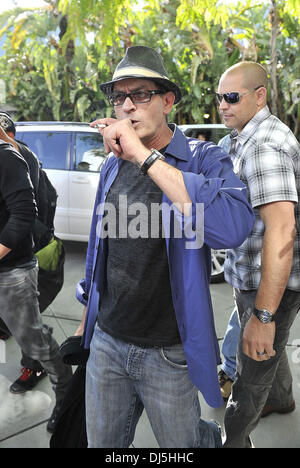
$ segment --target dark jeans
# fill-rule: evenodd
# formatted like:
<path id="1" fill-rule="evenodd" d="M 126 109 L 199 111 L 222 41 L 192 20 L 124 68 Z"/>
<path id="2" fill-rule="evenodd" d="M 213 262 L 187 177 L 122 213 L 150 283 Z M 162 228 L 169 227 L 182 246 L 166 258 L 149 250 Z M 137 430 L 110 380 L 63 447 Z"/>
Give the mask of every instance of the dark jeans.
<path id="1" fill-rule="evenodd" d="M 292 384 L 292 378 L 285 349 L 288 342 L 290 329 L 295 319 L 300 306 L 300 292 L 286 290 L 275 316 L 276 332 L 274 343 L 275 356 L 266 361 L 259 362 L 251 359 L 243 353 L 243 343 L 242 339 L 245 326 L 251 315 L 251 309 L 254 305 L 257 291 L 246 291 L 234 290 L 235 299 L 239 314 L 241 325 L 241 330 L 237 358 L 237 373 L 232 389 L 232 394 L 228 402 L 225 415 L 225 425 L 226 437 L 225 448 L 249 448 L 251 444 L 249 435 L 258 424 L 262 410 L 267 403 L 281 407 L 290 405 L 293 401 Z"/>

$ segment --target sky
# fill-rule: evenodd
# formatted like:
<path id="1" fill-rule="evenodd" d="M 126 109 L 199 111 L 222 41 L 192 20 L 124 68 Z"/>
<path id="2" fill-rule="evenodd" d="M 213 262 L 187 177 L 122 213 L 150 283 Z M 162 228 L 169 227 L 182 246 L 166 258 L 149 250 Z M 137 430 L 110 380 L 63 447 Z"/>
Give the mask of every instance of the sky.
<path id="1" fill-rule="evenodd" d="M 40 6 L 44 4 L 43 0 L 7 0 L 3 1 L 3 0 L 0 3 L 0 14 L 4 11 L 11 9 L 12 9 L 18 6 L 27 8 L 28 7 L 35 7 Z"/>

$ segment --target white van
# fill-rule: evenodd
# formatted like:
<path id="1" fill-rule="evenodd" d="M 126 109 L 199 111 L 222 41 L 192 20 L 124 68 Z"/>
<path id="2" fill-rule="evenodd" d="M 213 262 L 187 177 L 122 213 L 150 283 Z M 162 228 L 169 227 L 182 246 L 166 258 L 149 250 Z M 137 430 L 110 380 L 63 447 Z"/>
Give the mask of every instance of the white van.
<path id="1" fill-rule="evenodd" d="M 92 214 L 101 165 L 106 157 L 102 137 L 97 130 L 92 129 L 88 124 L 56 122 L 25 122 L 16 124 L 16 138 L 26 143 L 38 157 L 50 180 L 58 192 L 58 199 L 55 220 L 55 231 L 58 237 L 65 240 L 88 241 Z"/>

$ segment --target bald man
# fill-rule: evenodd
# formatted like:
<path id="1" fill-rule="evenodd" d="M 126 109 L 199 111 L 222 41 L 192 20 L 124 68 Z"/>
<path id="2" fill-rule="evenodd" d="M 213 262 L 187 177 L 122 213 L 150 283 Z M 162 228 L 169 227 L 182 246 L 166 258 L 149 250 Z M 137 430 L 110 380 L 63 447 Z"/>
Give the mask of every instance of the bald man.
<path id="1" fill-rule="evenodd" d="M 227 127 L 232 129 L 230 151 L 235 171 L 247 186 L 249 196 L 256 218 L 252 233 L 240 247 L 229 251 L 225 266 L 225 279 L 233 286 L 235 302 L 240 318 L 241 330 L 237 356 L 238 367 L 225 414 L 226 447 L 244 448 L 251 447 L 250 433 L 255 429 L 263 410 L 264 415 L 274 412 L 285 413 L 295 410 L 292 388 L 292 379 L 285 348 L 288 341 L 289 331 L 300 307 L 300 209 L 298 201 L 300 186 L 300 145 L 289 128 L 269 112 L 267 105 L 267 73 L 261 65 L 253 62 L 241 62 L 228 69 L 220 79 L 217 96 L 221 114 Z"/>

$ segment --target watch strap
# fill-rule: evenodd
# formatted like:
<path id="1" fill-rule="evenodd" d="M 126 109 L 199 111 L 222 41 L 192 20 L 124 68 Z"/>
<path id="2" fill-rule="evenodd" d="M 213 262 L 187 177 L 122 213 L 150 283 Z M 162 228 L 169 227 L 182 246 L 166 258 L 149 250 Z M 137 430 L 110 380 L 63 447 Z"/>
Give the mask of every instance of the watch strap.
<path id="1" fill-rule="evenodd" d="M 266 309 L 258 309 L 254 307 L 252 311 L 255 316 L 263 323 L 269 323 L 273 322 L 275 318 L 275 314 L 273 314 L 269 311 Z"/>
<path id="2" fill-rule="evenodd" d="M 152 147 L 150 156 L 146 159 L 140 168 L 140 172 L 144 175 L 146 175 L 149 169 L 155 161 L 159 160 L 157 159 L 165 160 L 165 158 L 160 152 L 155 149 L 154 150 Z"/>

